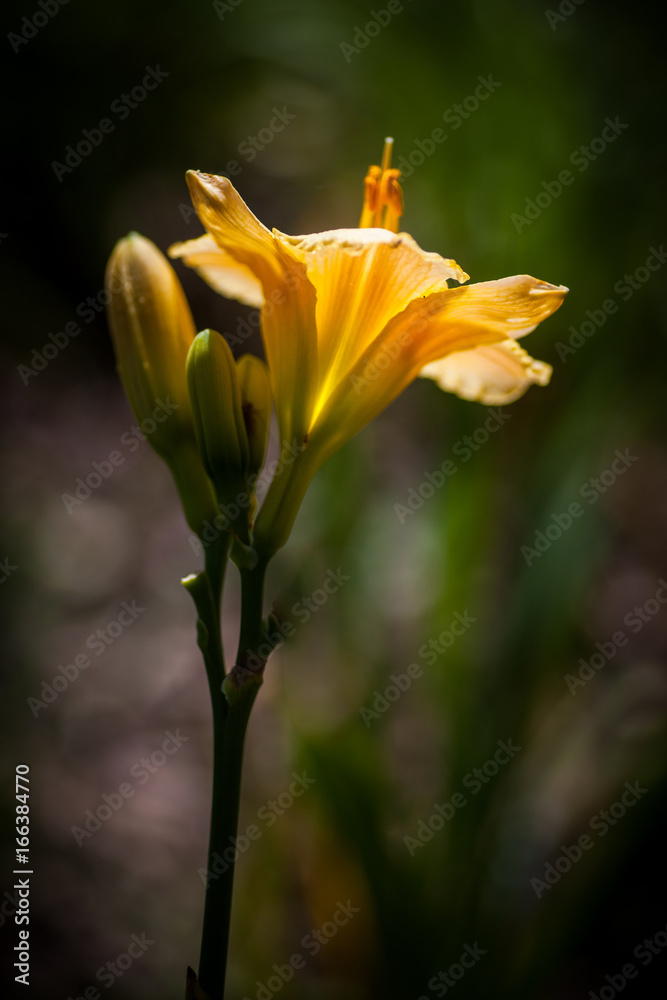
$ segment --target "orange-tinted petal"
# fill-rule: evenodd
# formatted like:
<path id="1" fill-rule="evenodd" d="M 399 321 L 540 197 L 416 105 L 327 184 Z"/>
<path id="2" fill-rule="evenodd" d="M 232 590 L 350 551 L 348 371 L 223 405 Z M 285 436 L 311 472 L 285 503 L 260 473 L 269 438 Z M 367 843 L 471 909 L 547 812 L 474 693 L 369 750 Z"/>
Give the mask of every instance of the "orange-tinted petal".
<path id="1" fill-rule="evenodd" d="M 193 204 L 202 223 L 219 247 L 233 256 L 238 262 L 247 266 L 263 284 L 267 281 L 271 284 L 282 271 L 278 261 L 275 242 L 271 234 L 253 214 L 227 178 L 189 170 L 186 176 Z"/>
<path id="2" fill-rule="evenodd" d="M 527 333 L 559 307 L 567 291 L 564 287 L 551 285 L 528 276 L 516 276 L 509 278 L 450 289 L 413 301 L 398 315 L 389 321 L 381 333 L 349 369 L 325 402 L 312 435 L 323 442 L 335 439 L 337 448 L 383 410 L 417 375 L 424 366 L 456 351 L 466 351 L 485 345 L 496 344 Z"/>
<path id="3" fill-rule="evenodd" d="M 314 402 L 317 379 L 317 338 L 315 322 L 315 290 L 308 280 L 305 265 L 298 260 L 259 222 L 227 179 L 188 170 L 187 178 L 194 206 L 201 221 L 218 246 L 255 275 L 263 288 L 262 329 L 267 361 L 271 374 L 274 399 L 282 435 L 289 440 L 294 437 L 301 441 L 307 434 Z"/>
<path id="4" fill-rule="evenodd" d="M 256 308 L 260 308 L 264 300 L 262 285 L 252 270 L 237 260 L 228 252 L 221 249 L 210 235 L 206 234 L 196 239 L 174 244 L 167 250 L 171 258 L 181 258 L 187 266 L 191 267 L 216 291 L 226 297 Z"/>
<path id="5" fill-rule="evenodd" d="M 314 416 L 325 403 L 327 396 L 373 342 L 392 318 L 413 300 L 448 287 L 448 280 L 466 281 L 468 276 L 455 262 L 422 250 L 408 234 L 394 234 L 385 229 L 335 230 L 307 236 L 291 237 L 276 232 L 277 237 L 294 257 L 305 264 L 309 280 L 317 291 L 318 393 Z"/>
<path id="6" fill-rule="evenodd" d="M 548 384 L 552 373 L 551 365 L 535 360 L 514 340 L 508 340 L 494 345 L 477 347 L 471 350 L 455 352 L 437 361 L 430 363 L 421 370 L 420 375 L 434 380 L 443 390 L 455 393 L 462 398 L 496 406 L 507 404 L 519 398 L 533 384 L 544 386 Z"/>

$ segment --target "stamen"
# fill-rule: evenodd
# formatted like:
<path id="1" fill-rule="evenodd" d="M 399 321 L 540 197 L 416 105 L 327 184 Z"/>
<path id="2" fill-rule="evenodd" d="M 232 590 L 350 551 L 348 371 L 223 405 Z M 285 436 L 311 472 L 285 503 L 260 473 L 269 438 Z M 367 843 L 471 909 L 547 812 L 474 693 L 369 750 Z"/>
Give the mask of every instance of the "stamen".
<path id="1" fill-rule="evenodd" d="M 374 220 L 379 200 L 379 194 L 380 186 L 379 181 L 382 174 L 381 168 L 377 166 L 370 166 L 364 182 L 364 201 L 359 228 L 368 228 L 374 225 Z"/>
<path id="2" fill-rule="evenodd" d="M 364 203 L 359 228 L 375 227 L 384 228 L 392 232 L 398 232 L 398 221 L 403 213 L 403 195 L 399 182 L 400 170 L 390 167 L 393 144 L 394 139 L 388 136 L 385 140 L 381 166 L 370 166 L 364 182 Z"/>
<path id="3" fill-rule="evenodd" d="M 394 168 L 386 170 L 382 177 L 380 187 L 380 201 L 386 208 L 383 227 L 393 232 L 398 232 L 398 221 L 403 213 L 403 194 L 399 182 L 400 170 Z"/>

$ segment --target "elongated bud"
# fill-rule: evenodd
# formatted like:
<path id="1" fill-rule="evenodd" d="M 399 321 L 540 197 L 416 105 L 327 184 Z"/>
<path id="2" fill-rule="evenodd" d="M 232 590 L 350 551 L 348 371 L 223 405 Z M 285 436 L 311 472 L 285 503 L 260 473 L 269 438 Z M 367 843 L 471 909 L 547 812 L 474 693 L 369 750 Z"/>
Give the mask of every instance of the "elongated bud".
<path id="1" fill-rule="evenodd" d="M 243 417 L 249 445 L 249 474 L 254 475 L 258 473 L 263 464 L 266 452 L 271 409 L 271 387 L 268 367 L 261 359 L 253 355 L 245 354 L 238 360 L 237 367 L 241 397 Z"/>
<path id="2" fill-rule="evenodd" d="M 166 258 L 151 241 L 134 232 L 116 243 L 107 265 L 105 284 L 109 296 L 107 311 L 119 372 L 132 410 L 151 447 L 167 462 L 174 477 L 189 526 L 200 535 L 206 521 L 216 517 L 215 497 L 197 450 L 192 413 L 187 386 L 186 369 L 187 354 L 196 334 L 194 323 L 184 292 L 173 269 Z"/>
<path id="3" fill-rule="evenodd" d="M 250 499 L 247 481 L 249 457 L 248 439 L 244 423 L 240 388 L 236 364 L 231 351 L 223 337 L 215 331 L 205 330 L 196 336 L 189 353 L 187 363 L 187 378 L 194 419 L 196 438 L 204 465 L 214 485 L 218 500 L 235 531 L 243 541 L 247 541 L 250 510 Z"/>
<path id="4" fill-rule="evenodd" d="M 117 243 L 110 257 L 106 273 L 106 288 L 110 296 L 107 312 L 119 370 L 125 390 L 135 415 L 140 422 L 150 418 L 158 401 L 166 402 L 167 395 L 176 408 L 170 418 L 159 425 L 149 439 L 153 448 L 161 454 L 169 453 L 176 437 L 192 435 L 192 419 L 187 388 L 185 364 L 196 330 L 183 290 L 170 264 L 153 243 L 135 232 Z"/>

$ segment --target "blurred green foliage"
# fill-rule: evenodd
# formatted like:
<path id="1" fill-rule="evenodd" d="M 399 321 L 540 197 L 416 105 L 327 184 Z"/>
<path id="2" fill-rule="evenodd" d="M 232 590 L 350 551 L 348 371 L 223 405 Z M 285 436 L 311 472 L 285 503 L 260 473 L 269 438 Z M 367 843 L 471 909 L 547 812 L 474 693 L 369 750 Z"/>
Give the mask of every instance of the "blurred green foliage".
<path id="1" fill-rule="evenodd" d="M 145 447 L 69 517 L 60 501 L 133 423 L 116 380 L 100 295 L 105 261 L 116 239 L 135 228 L 163 247 L 201 232 L 187 205 L 186 168 L 220 172 L 236 160 L 235 185 L 261 221 L 289 233 L 357 225 L 363 175 L 389 133 L 414 170 L 405 180 L 405 227 L 423 247 L 454 258 L 478 281 L 525 272 L 572 289 L 560 311 L 528 339 L 528 350 L 554 365 L 552 384 L 511 405 L 511 419 L 465 460 L 462 442 L 484 424 L 488 411 L 419 382 L 322 470 L 308 495 L 292 540 L 273 565 L 268 592 L 278 614 L 297 623 L 297 635 L 274 656 L 250 731 L 241 830 L 304 769 L 316 784 L 270 825 L 239 863 L 230 995 L 252 997 L 297 952 L 308 962 L 280 992 L 287 998 L 425 998 L 444 995 L 434 978 L 477 942 L 485 954 L 456 984 L 456 997 L 532 998 L 587 997 L 630 961 L 640 970 L 626 996 L 655 996 L 666 956 L 644 966 L 632 950 L 667 923 L 664 888 L 655 891 L 664 851 L 667 611 L 661 606 L 635 633 L 625 616 L 655 597 L 666 569 L 664 402 L 665 281 L 645 263 L 664 238 L 664 74 L 660 31 L 625 5 L 566 4 L 406 2 L 376 33 L 368 5 L 350 0 L 245 0 L 238 4 L 73 0 L 6 58 L 13 185 L 5 223 L 5 551 L 17 570 L 1 586 L 11 644 L 4 675 L 6 791 L 16 762 L 27 759 L 34 775 L 35 928 L 34 979 L 45 996 L 77 996 L 135 932 L 147 931 L 157 942 L 115 988 L 126 997 L 181 996 L 185 965 L 196 964 L 210 773 L 206 692 L 188 604 L 177 579 L 197 565 L 166 473 Z M 25 703 L 129 597 L 146 602 L 146 617 L 37 719 Z M 191 737 L 187 749 L 81 849 L 69 830 L 178 724 Z M 179 269 L 198 324 L 233 335 L 250 311 L 216 297 L 196 276 Z M 115 129 L 59 182 L 52 166 L 107 116 Z M 82 332 L 41 371 L 26 377 L 19 369 L 72 320 Z M 123 119 L 110 108 L 156 64 L 169 76 Z M 590 824 L 636 781 L 649 791 L 602 836 Z M 543 553 L 525 559 L 521 551 L 578 500 L 584 511 Z M 407 517 L 395 511 L 449 457 L 458 471 Z M 566 681 L 621 629 L 629 639 L 573 694 Z M 595 845 L 545 890 L 530 885 L 586 833 Z M 627 449 L 638 459 L 591 503 L 579 491 Z M 314 954 L 303 942 L 348 900 L 360 911 Z M 431 664 L 419 650 L 447 631 L 457 612 L 477 621 Z M 457 791 L 467 800 L 421 847 L 405 845 Z M 412 662 L 423 671 L 377 718 L 362 717 Z M 350 579 L 304 622 L 303 603 L 337 567 Z M 522 748 L 474 793 L 470 773 L 494 759 L 500 740 Z M 296 117 L 251 157 L 247 139 L 266 129 L 276 107 Z M 17 32 L 33 7 L 13 3 L 6 30 Z M 473 109 L 475 88 L 490 75 L 499 85 Z M 608 117 L 628 126 L 599 145 Z M 227 641 L 232 647 L 236 594 L 232 580 Z M 555 194 L 562 170 L 574 177 Z"/>

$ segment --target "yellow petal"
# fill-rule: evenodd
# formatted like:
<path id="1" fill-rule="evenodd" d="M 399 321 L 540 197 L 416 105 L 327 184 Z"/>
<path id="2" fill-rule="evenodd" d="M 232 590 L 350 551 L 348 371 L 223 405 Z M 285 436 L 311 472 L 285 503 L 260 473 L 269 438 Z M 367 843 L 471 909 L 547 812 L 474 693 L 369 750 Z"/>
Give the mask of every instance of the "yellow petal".
<path id="1" fill-rule="evenodd" d="M 400 330 L 405 343 L 404 360 L 421 367 L 453 352 L 524 336 L 559 308 L 568 290 L 565 286 L 556 286 L 527 275 L 520 275 L 502 279 L 463 286 L 438 293 L 412 303 L 385 328 L 381 338 L 392 339 Z"/>
<path id="2" fill-rule="evenodd" d="M 406 233 L 394 234 L 384 228 L 336 230 L 305 236 L 288 236 L 273 230 L 276 236 L 295 258 L 306 265 L 308 278 L 317 292 L 316 318 L 318 353 L 318 398 L 315 405 L 314 416 L 320 411 L 328 394 L 375 340 L 392 317 L 403 310 L 413 300 L 448 287 L 448 280 L 466 281 L 469 277 L 455 262 L 425 251 Z"/>
<path id="3" fill-rule="evenodd" d="M 303 440 L 310 424 L 317 376 L 317 339 L 315 323 L 315 290 L 308 280 L 304 264 L 294 258 L 278 240 L 259 222 L 227 179 L 194 171 L 188 171 L 187 178 L 194 206 L 204 226 L 220 248 L 250 270 L 263 288 L 262 329 L 267 362 L 270 370 L 278 420 L 283 438 Z"/>
<path id="4" fill-rule="evenodd" d="M 567 291 L 563 286 L 555 286 L 525 275 L 445 290 L 411 302 L 401 313 L 390 320 L 380 334 L 366 349 L 326 399 L 312 437 L 339 447 L 397 397 L 424 366 L 457 351 L 467 351 L 485 345 L 496 344 L 527 333 L 559 307 Z"/>
<path id="5" fill-rule="evenodd" d="M 171 258 L 182 258 L 186 265 L 193 268 L 214 290 L 228 298 L 236 300 L 251 307 L 260 308 L 264 301 L 262 285 L 250 268 L 239 262 L 229 253 L 219 247 L 211 236 L 207 234 L 196 239 L 174 244 L 167 250 Z"/>
<path id="6" fill-rule="evenodd" d="M 434 380 L 443 390 L 455 393 L 461 398 L 497 406 L 512 402 L 522 396 L 532 383 L 542 386 L 548 385 L 552 372 L 551 366 L 543 362 L 534 360 L 515 340 L 507 340 L 495 345 L 478 347 L 471 350 L 456 352 L 429 364 L 421 370 L 420 375 Z"/>
<path id="7" fill-rule="evenodd" d="M 232 255 L 237 262 L 246 265 L 262 284 L 272 284 L 282 273 L 274 238 L 267 228 L 263 226 L 250 210 L 227 178 L 189 170 L 186 176 L 193 204 L 204 227 L 221 249 Z"/>

